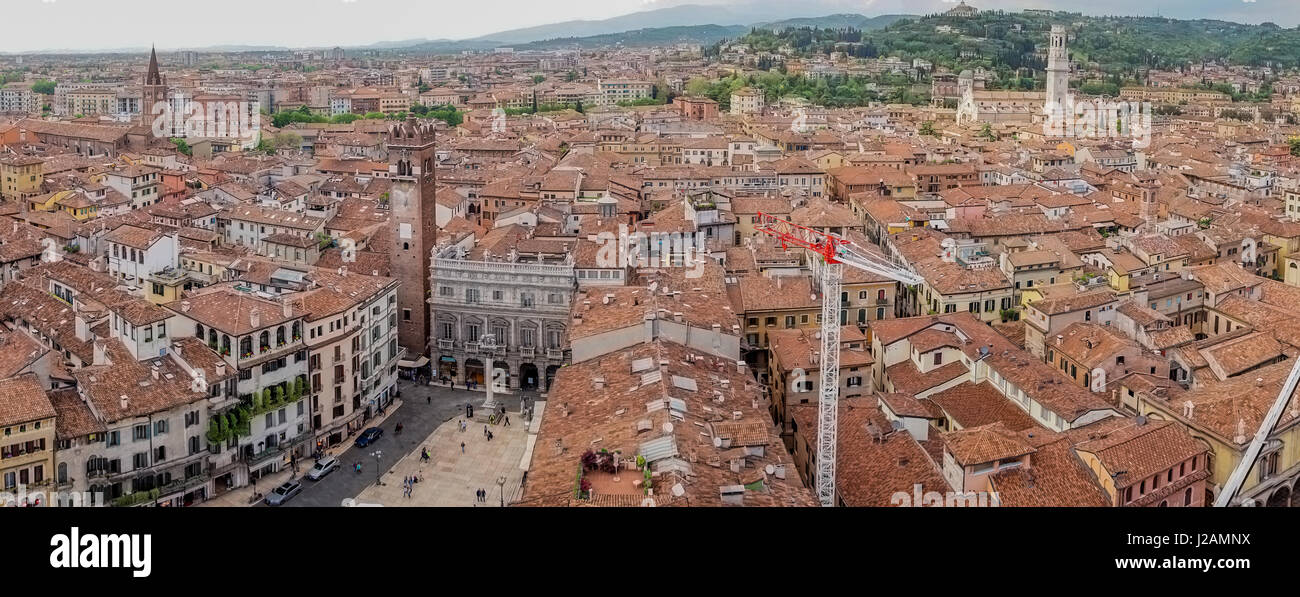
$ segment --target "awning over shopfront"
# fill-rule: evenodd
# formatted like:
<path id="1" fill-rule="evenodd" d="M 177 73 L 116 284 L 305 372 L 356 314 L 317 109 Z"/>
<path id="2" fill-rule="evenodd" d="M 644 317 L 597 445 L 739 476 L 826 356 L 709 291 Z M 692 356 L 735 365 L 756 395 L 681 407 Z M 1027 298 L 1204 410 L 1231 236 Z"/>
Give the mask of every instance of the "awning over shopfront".
<path id="1" fill-rule="evenodd" d="M 429 364 L 429 359 L 422 355 L 418 360 L 414 361 L 404 360 L 399 360 L 398 365 L 402 368 L 418 368 L 423 367 Z"/>

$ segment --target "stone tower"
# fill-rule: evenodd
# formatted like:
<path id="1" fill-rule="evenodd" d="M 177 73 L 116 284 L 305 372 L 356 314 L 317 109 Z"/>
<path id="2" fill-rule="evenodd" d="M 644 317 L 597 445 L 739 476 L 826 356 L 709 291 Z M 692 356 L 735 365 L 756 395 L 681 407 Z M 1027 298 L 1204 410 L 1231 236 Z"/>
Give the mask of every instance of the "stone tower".
<path id="1" fill-rule="evenodd" d="M 1053 109 L 1058 107 L 1068 113 L 1072 106 L 1072 98 L 1069 91 L 1069 58 L 1066 44 L 1067 40 L 1067 34 L 1065 28 L 1059 25 L 1053 25 L 1051 29 L 1046 72 L 1046 84 L 1045 111 L 1050 114 Z"/>
<path id="2" fill-rule="evenodd" d="M 155 49 L 151 49 L 151 53 L 149 65 L 142 87 L 141 98 L 141 121 L 146 124 L 151 123 L 158 114 L 155 111 L 155 107 L 158 103 L 167 101 L 167 90 L 165 82 L 160 73 Z"/>
<path id="3" fill-rule="evenodd" d="M 411 117 L 406 121 L 390 127 L 388 145 L 391 186 L 389 202 L 394 244 L 390 252 L 392 276 L 401 282 L 397 292 L 399 342 L 408 352 L 412 360 L 428 353 L 431 256 L 436 241 L 435 206 L 436 179 L 435 172 L 435 130 L 433 125 Z"/>

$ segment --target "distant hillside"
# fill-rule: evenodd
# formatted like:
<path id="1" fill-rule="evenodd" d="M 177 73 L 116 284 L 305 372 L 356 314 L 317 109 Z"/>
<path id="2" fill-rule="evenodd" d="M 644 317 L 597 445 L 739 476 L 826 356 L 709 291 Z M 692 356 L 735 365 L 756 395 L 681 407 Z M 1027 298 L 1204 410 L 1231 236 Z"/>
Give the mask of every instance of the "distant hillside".
<path id="1" fill-rule="evenodd" d="M 595 36 L 558 38 L 513 46 L 517 49 L 543 50 L 564 47 L 579 46 L 585 48 L 621 45 L 629 47 L 664 46 L 681 43 L 712 44 L 724 39 L 733 38 L 743 35 L 749 31 L 749 27 L 738 25 L 727 26 L 715 25 L 698 25 L 639 29 L 637 30 Z"/>
<path id="2" fill-rule="evenodd" d="M 1214 20 L 1182 20 L 1146 17 L 1092 17 L 1073 13 L 1036 11 L 1032 12 L 983 12 L 971 19 L 936 15 L 921 18 L 899 19 L 884 28 L 847 35 L 841 27 L 814 29 L 799 28 L 759 29 L 739 39 L 757 51 L 772 51 L 788 45 L 805 54 L 825 54 L 852 44 L 846 51 L 857 57 L 898 56 L 902 58 L 922 58 L 953 69 L 983 67 L 1001 70 L 1023 68 L 1043 70 L 1043 54 L 1038 52 L 1047 41 L 1047 32 L 1054 23 L 1068 25 L 1072 38 L 1069 43 L 1072 59 L 1086 65 L 1091 63 L 1112 74 L 1134 76 L 1149 68 L 1175 69 L 1208 61 L 1222 61 L 1253 66 L 1272 65 L 1284 67 L 1300 67 L 1300 29 L 1282 29 L 1273 24 L 1250 25 Z"/>
<path id="3" fill-rule="evenodd" d="M 837 4 L 826 0 L 747 0 L 723 5 L 699 5 L 689 4 L 644 11 L 603 20 L 577 20 L 498 32 L 473 39 L 468 41 L 492 41 L 508 45 L 516 45 L 545 40 L 574 37 L 589 37 L 645 29 L 706 25 L 750 25 L 820 13 L 824 7 Z"/>
<path id="4" fill-rule="evenodd" d="M 882 15 L 873 17 L 857 14 L 846 13 L 829 15 L 821 17 L 804 17 L 787 19 L 779 21 L 757 25 L 759 27 L 778 31 L 790 28 L 799 28 L 808 27 L 832 29 L 839 29 L 850 28 L 865 31 L 882 29 L 900 20 L 908 18 L 919 18 L 912 15 Z"/>

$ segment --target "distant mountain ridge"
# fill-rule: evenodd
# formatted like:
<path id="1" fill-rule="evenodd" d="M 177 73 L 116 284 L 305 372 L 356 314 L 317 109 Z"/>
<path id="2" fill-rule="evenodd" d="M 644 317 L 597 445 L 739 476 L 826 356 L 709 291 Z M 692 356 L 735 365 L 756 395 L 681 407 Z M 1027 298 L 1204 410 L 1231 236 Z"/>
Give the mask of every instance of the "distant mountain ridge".
<path id="1" fill-rule="evenodd" d="M 765 23 L 754 25 L 758 27 L 776 30 L 809 27 L 828 29 L 841 29 L 850 28 L 865 31 L 882 29 L 902 19 L 919 18 L 915 15 L 881 15 L 873 17 L 852 13 L 831 14 L 823 17 L 797 17 L 769 23 Z"/>

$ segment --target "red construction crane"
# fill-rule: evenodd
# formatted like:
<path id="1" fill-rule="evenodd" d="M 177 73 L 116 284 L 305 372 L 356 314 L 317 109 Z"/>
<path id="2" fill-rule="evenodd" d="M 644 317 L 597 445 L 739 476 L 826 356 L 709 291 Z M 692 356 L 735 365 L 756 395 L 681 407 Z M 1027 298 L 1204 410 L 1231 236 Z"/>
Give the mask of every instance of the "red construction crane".
<path id="1" fill-rule="evenodd" d="M 760 212 L 756 229 L 778 239 L 787 250 L 791 245 L 809 250 L 822 258 L 820 264 L 814 263 L 814 270 L 820 269 L 821 287 L 823 296 L 821 330 L 820 389 L 816 487 L 819 501 L 824 506 L 833 506 L 835 501 L 835 478 L 838 407 L 840 333 L 840 295 L 842 284 L 842 268 L 844 264 L 912 285 L 921 283 L 923 279 L 905 266 L 864 251 L 849 240 L 795 224 Z"/>

